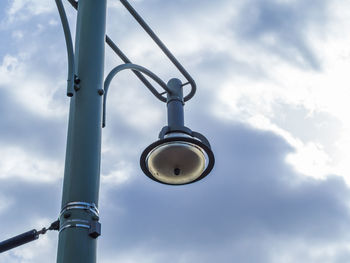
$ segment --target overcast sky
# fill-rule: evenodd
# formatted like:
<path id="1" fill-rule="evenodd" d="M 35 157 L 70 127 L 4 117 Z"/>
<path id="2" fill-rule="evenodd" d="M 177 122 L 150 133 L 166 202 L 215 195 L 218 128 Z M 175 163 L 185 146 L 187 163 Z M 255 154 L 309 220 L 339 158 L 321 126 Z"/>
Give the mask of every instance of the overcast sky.
<path id="1" fill-rule="evenodd" d="M 210 263 L 214 262 L 225 263 L 348 263 L 350 255 L 350 162 L 350 119 L 349 115 L 350 85 L 350 2 L 342 0 L 168 0 L 136 0 L 130 1 L 193 76 L 198 85 L 197 95 L 185 105 L 185 121 L 187 126 L 206 135 L 216 156 L 216 166 L 210 175 L 198 183 L 181 187 L 170 187 L 151 181 L 139 168 L 139 157 L 145 147 L 157 139 L 158 132 L 166 123 L 166 107 L 149 93 L 131 72 L 123 72 L 113 81 L 109 95 L 107 126 L 103 131 L 100 203 L 102 234 L 98 242 L 98 263 Z M 7 0 L 0 3 L 0 241 L 31 229 L 46 226 L 57 218 L 60 208 L 69 104 L 69 98 L 65 96 L 67 64 L 64 37 L 54 0 Z M 151 69 L 165 81 L 180 75 L 117 0 L 108 0 L 107 33 L 134 62 Z M 58 232 L 49 232 L 38 240 L 0 255 L 0 263 L 55 263 Z M 106 45 L 105 75 L 121 62 Z M 75 32 L 76 12 L 65 2 L 73 36 Z"/>

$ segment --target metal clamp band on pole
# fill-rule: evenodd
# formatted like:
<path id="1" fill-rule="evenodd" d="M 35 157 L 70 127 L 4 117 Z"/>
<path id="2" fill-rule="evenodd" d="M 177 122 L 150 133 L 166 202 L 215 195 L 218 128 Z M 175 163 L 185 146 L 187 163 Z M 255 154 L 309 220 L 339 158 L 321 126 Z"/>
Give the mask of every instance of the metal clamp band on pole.
<path id="1" fill-rule="evenodd" d="M 126 69 L 130 69 L 136 71 L 141 72 L 151 78 L 161 86 L 167 93 L 171 93 L 171 90 L 168 88 L 166 83 L 155 74 L 146 68 L 139 65 L 128 63 L 126 64 L 122 64 L 118 66 L 111 70 L 111 71 L 106 78 L 104 84 L 103 108 L 102 127 L 105 127 L 106 121 L 106 100 L 109 87 L 110 84 L 115 75 L 119 72 Z M 156 94 L 152 92 L 159 99 L 158 95 L 161 96 L 158 92 Z"/>
<path id="2" fill-rule="evenodd" d="M 59 232 L 60 232 L 68 228 L 81 228 L 90 229 L 90 222 L 87 220 L 74 219 L 70 220 L 67 220 L 64 225 L 61 226 L 59 230 Z"/>
<path id="3" fill-rule="evenodd" d="M 89 230 L 89 234 L 92 238 L 96 238 L 101 235 L 101 224 L 98 222 L 99 218 L 99 212 L 95 204 L 94 203 L 78 202 L 70 202 L 65 205 L 62 209 L 61 213 L 60 214 L 60 219 L 63 215 L 63 218 L 69 210 L 82 210 L 90 213 L 94 215 L 93 216 L 92 219 L 88 220 L 82 219 L 69 219 L 65 220 L 63 224 L 59 226 L 59 230 L 60 234 L 63 230 L 70 228 L 80 228 L 87 229 Z"/>
<path id="4" fill-rule="evenodd" d="M 99 236 L 101 235 L 101 224 L 97 221 L 92 220 L 92 221 L 76 219 L 72 219 L 74 220 L 67 220 L 65 224 L 60 227 L 59 231 L 60 233 L 64 230 L 70 228 L 80 228 L 89 230 L 89 236 L 95 239 Z"/>
<path id="5" fill-rule="evenodd" d="M 61 217 L 66 211 L 74 209 L 78 209 L 88 211 L 92 213 L 96 216 L 99 217 L 99 213 L 98 209 L 94 203 L 78 202 L 71 202 L 69 203 L 68 203 L 63 207 L 61 211 L 60 216 Z"/>
<path id="6" fill-rule="evenodd" d="M 137 12 L 130 4 L 127 0 L 119 0 L 140 25 L 148 34 L 163 52 L 174 65 L 182 74 L 187 80 L 192 87 L 192 88 L 189 94 L 184 97 L 184 101 L 187 101 L 191 99 L 194 95 L 196 91 L 196 84 L 194 80 L 186 70 L 170 51 L 154 32 Z"/>

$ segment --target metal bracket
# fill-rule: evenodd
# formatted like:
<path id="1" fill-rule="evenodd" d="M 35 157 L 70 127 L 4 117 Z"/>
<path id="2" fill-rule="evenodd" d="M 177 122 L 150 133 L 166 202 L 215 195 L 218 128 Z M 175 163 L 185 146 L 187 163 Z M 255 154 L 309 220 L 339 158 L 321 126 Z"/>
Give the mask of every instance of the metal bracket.
<path id="1" fill-rule="evenodd" d="M 79 79 L 77 75 L 74 75 L 74 89 L 76 92 L 80 90 L 80 84 L 81 80 Z"/>
<path id="2" fill-rule="evenodd" d="M 89 237 L 90 236 L 95 239 L 99 236 L 101 235 L 101 223 L 100 223 L 97 221 L 92 221 L 90 225 L 89 233 Z"/>
<path id="3" fill-rule="evenodd" d="M 160 138 L 158 139 L 164 139 L 167 134 L 174 133 L 183 133 L 191 136 L 198 139 L 200 141 L 210 148 L 211 148 L 211 146 L 208 140 L 205 136 L 198 132 L 193 131 L 190 129 L 184 126 L 180 127 L 176 127 L 164 126 L 160 132 L 158 137 Z"/>
<path id="4" fill-rule="evenodd" d="M 89 236 L 95 239 L 99 236 L 101 235 L 101 223 L 100 223 L 97 221 L 92 221 L 76 219 L 70 219 L 72 220 L 67 220 L 64 225 L 63 224 L 59 231 L 60 232 L 68 228 L 81 228 L 88 229 L 89 231 Z"/>
<path id="5" fill-rule="evenodd" d="M 62 217 L 67 218 L 71 215 L 66 212 L 74 209 L 83 210 L 92 214 L 93 215 L 92 219 L 88 220 L 80 219 L 69 219 L 64 222 L 60 227 L 59 232 L 69 228 L 81 228 L 88 229 L 89 231 L 89 236 L 95 239 L 99 236 L 101 235 L 101 224 L 98 222 L 99 218 L 99 212 L 95 204 L 94 203 L 78 202 L 70 202 L 63 207 L 59 217 L 64 216 Z"/>
<path id="6" fill-rule="evenodd" d="M 66 211 L 73 209 L 81 209 L 86 211 L 90 211 L 92 213 L 97 217 L 99 217 L 99 213 L 98 209 L 94 203 L 80 202 L 69 202 L 71 203 L 67 203 L 62 209 L 60 214 L 60 218 Z"/>
<path id="7" fill-rule="evenodd" d="M 158 139 L 164 139 L 166 134 L 178 132 L 180 133 L 184 133 L 188 135 L 193 136 L 192 134 L 192 130 L 184 126 L 178 127 L 164 126 L 160 132 L 158 137 L 160 138 Z"/>
<path id="8" fill-rule="evenodd" d="M 90 229 L 90 225 L 88 220 L 73 219 L 65 221 L 65 224 L 60 227 L 59 232 L 60 232 L 68 228 L 72 228 L 74 227 L 79 228 L 83 228 Z"/>

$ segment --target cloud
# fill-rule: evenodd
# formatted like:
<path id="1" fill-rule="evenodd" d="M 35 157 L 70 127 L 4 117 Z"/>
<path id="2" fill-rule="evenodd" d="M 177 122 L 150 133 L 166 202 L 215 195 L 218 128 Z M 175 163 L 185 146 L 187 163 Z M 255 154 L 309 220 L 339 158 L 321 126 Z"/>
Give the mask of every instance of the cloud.
<path id="1" fill-rule="evenodd" d="M 0 110 L 2 113 L 2 118 L 0 122 L 0 143 L 3 147 L 8 146 L 12 147 L 16 145 L 39 154 L 53 157 L 61 156 L 64 152 L 66 127 L 66 121 L 61 119 L 41 117 L 29 111 L 24 107 L 16 102 L 16 100 L 3 89 L 0 88 Z"/>
<path id="2" fill-rule="evenodd" d="M 217 256 L 221 262 L 230 262 L 234 259 L 240 262 L 250 262 L 259 258 L 259 262 L 282 262 L 284 255 L 299 262 L 318 262 L 309 255 L 308 259 L 299 259 L 298 252 L 306 253 L 310 248 L 309 243 L 313 243 L 312 249 L 345 244 L 349 217 L 347 201 L 350 193 L 344 181 L 336 177 L 329 177 L 324 180 L 317 180 L 305 177 L 295 172 L 285 161 L 285 156 L 293 150 L 283 139 L 269 132 L 262 132 L 237 124 L 227 124 L 207 119 L 205 127 L 215 126 L 216 130 L 207 134 L 213 146 L 217 161 L 215 171 L 200 183 L 182 187 L 169 187 L 152 182 L 139 171 L 134 171 L 139 175 L 136 179 L 122 188 L 103 188 L 109 191 L 101 201 L 101 213 L 114 216 L 102 217 L 103 227 L 110 230 L 100 239 L 103 258 L 121 259 L 132 262 L 140 251 L 147 251 L 155 262 L 162 262 L 166 256 L 169 262 L 211 262 Z M 288 252 L 288 245 L 284 246 L 278 244 L 298 244 L 296 251 Z M 280 255 L 276 254 L 274 250 L 276 246 L 281 248 Z M 147 259 L 138 258 L 139 262 L 147 262 Z M 321 254 L 317 259 L 322 259 Z"/>
<path id="3" fill-rule="evenodd" d="M 51 222 L 55 221 L 58 216 L 59 210 L 60 190 L 61 182 L 41 182 L 37 180 L 29 181 L 23 181 L 16 178 L 8 178 L 6 179 L 0 178 L 0 191 L 2 194 L 0 197 L 0 203 L 6 202 L 7 206 L 0 211 L 0 220 L 2 223 L 0 227 L 1 241 L 6 239 L 33 229 L 40 229 L 45 226 L 48 227 Z M 51 232 L 50 230 L 45 236 L 41 236 L 38 240 L 1 254 L 0 259 L 0 263 L 15 263 L 20 262 L 27 263 L 34 262 L 41 263 L 54 261 L 57 243 L 57 231 Z"/>
<path id="4" fill-rule="evenodd" d="M 16 20 L 26 20 L 31 19 L 34 14 L 34 16 L 51 13 L 56 10 L 55 9 L 55 5 L 53 1 L 47 1 L 43 2 L 39 0 L 16 0 L 11 2 L 11 5 L 7 7 L 7 13 L 9 22 L 13 22 Z"/>
<path id="5" fill-rule="evenodd" d="M 279 55 L 290 62 L 295 61 L 293 62 L 304 67 L 310 67 L 316 70 L 321 68 L 319 60 L 309 42 L 309 37 L 310 31 L 315 29 L 315 24 L 319 28 L 324 27 L 327 22 L 327 1 L 317 1 L 317 4 L 313 1 L 286 1 L 266 0 L 262 1 L 249 1 L 244 5 L 234 26 L 235 33 L 244 40 L 249 43 L 258 44 L 270 53 Z"/>
<path id="6" fill-rule="evenodd" d="M 346 138 L 347 98 L 347 41 L 343 41 L 343 33 L 347 28 L 344 1 L 336 9 L 326 1 L 232 1 L 182 1 L 138 1 L 135 6 L 198 82 L 197 96 L 186 105 L 186 125 L 205 134 L 212 143 L 217 162 L 213 173 L 201 182 L 183 187 L 168 187 L 149 180 L 138 167 L 139 155 L 147 145 L 155 140 L 160 129 L 166 122 L 166 105 L 157 102 L 131 73 L 124 73 L 115 80 L 108 99 L 107 128 L 103 130 L 102 173 L 100 203 L 102 235 L 99 239 L 99 262 L 233 262 L 303 262 L 312 263 L 347 262 L 349 251 L 347 233 L 349 229 L 349 189 L 341 177 L 329 176 L 336 173 L 334 167 L 324 166 L 330 156 L 334 162 L 336 147 L 347 145 L 337 137 Z M 62 30 L 56 20 L 52 20 L 51 1 L 44 9 L 40 1 L 16 1 L 7 6 L 7 16 L 19 17 L 1 31 L 6 37 L 1 38 L 0 95 L 0 153 L 2 157 L 0 181 L 0 231 L 6 238 L 35 227 L 42 227 L 56 218 L 59 211 L 64 154 L 67 110 L 69 100 L 65 98 L 66 57 Z M 123 9 L 112 7 L 109 11 L 107 32 L 134 61 L 150 68 L 165 79 L 180 76 L 146 36 Z M 0 256 L 0 262 L 42 263 L 54 260 L 58 233 L 49 233 L 37 241 Z M 307 177 L 286 159 L 293 154 L 306 164 L 313 166 L 311 171 L 323 180 Z M 106 47 L 106 72 L 118 62 Z M 334 13 L 339 14 L 338 20 L 329 20 Z M 71 22 L 76 14 L 69 8 Z M 348 176 L 347 169 L 343 169 L 342 176 Z"/>
<path id="7" fill-rule="evenodd" d="M 197 129 L 205 133 L 212 143 L 217 162 L 213 173 L 202 181 L 195 184 L 181 187 L 172 187 L 155 183 L 141 173 L 141 169 L 133 169 L 133 180 L 121 186 L 104 182 L 101 189 L 100 213 L 103 226 L 103 233 L 99 240 L 99 261 L 105 263 L 118 261 L 125 262 L 171 262 L 211 262 L 215 259 L 225 262 L 230 262 L 234 259 L 243 262 L 346 262 L 345 257 L 349 252 L 346 248 L 349 216 L 348 207 L 349 189 L 339 177 L 329 177 L 323 181 L 305 177 L 297 173 L 285 161 L 285 156 L 293 150 L 283 139 L 270 132 L 257 131 L 239 123 L 228 123 L 208 118 L 206 124 L 196 123 Z M 8 206 L 0 211 L 1 224 L 8 229 L 0 231 L 7 237 L 32 227 L 40 227 L 47 224 L 58 215 L 59 207 L 60 183 L 23 182 L 11 179 L 2 182 L 0 192 L 10 201 Z M 57 233 L 49 233 L 46 237 L 5 254 L 2 258 L 11 263 L 20 260 L 24 262 L 46 262 L 55 252 Z M 124 160 L 138 165 L 138 157 Z M 208 131 L 208 125 L 217 127 L 215 131 Z M 11 218 L 24 218 L 27 220 L 11 221 Z M 130 137 L 126 143 L 132 143 Z"/>

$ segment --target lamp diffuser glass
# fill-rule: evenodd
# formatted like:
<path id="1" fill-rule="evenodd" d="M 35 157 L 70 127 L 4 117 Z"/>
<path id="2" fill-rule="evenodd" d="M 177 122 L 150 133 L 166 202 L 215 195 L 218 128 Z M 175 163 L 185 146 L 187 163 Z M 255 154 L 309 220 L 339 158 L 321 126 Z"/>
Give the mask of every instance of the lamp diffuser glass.
<path id="1" fill-rule="evenodd" d="M 202 174 L 206 167 L 206 156 L 203 150 L 195 144 L 184 141 L 174 141 L 168 142 L 159 145 L 149 153 L 146 159 L 146 163 L 148 170 L 153 176 L 157 180 L 164 183 L 176 185 L 177 184 L 186 184 L 197 180 Z"/>

